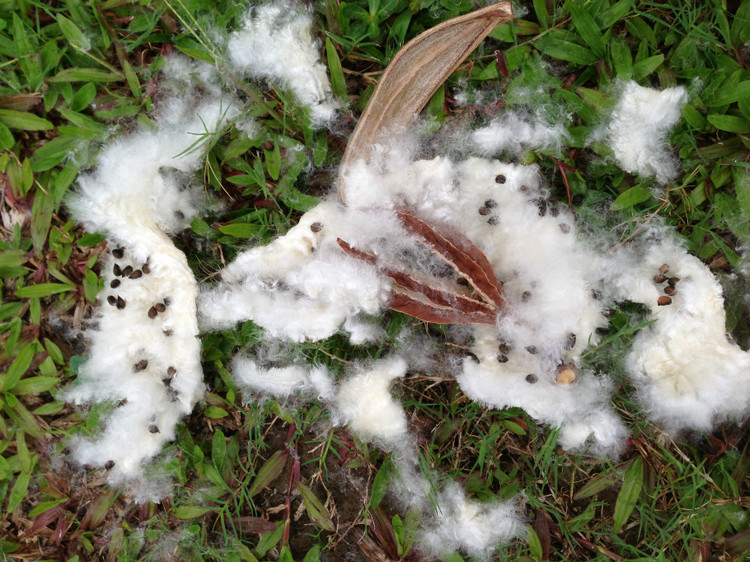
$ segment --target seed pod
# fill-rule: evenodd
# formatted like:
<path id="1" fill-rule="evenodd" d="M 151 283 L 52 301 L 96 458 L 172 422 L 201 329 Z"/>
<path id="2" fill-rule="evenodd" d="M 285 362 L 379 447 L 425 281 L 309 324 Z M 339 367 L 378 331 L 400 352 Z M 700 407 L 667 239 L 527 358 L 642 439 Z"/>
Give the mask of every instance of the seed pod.
<path id="1" fill-rule="evenodd" d="M 134 269 L 132 266 L 129 265 L 122 269 L 122 273 L 121 271 L 123 277 L 126 277 L 130 276 Z"/>
<path id="2" fill-rule="evenodd" d="M 497 202 L 493 199 L 489 199 L 484 202 L 484 207 L 486 207 L 488 209 L 492 209 L 496 207 L 497 206 Z"/>
<path id="3" fill-rule="evenodd" d="M 507 179 L 505 175 L 501 174 L 500 174 L 496 176 L 495 181 L 495 182 L 499 184 L 505 184 Z"/>
<path id="4" fill-rule="evenodd" d="M 115 306 L 117 303 L 117 297 L 113 296 L 114 295 L 110 295 L 107 297 L 107 301 L 110 305 Z"/>
<path id="5" fill-rule="evenodd" d="M 105 463 L 104 467 L 106 470 L 110 470 L 115 466 L 115 462 L 112 460 L 110 460 Z"/>
<path id="6" fill-rule="evenodd" d="M 487 223 L 492 226 L 499 224 L 500 220 L 498 216 L 496 215 L 494 215 L 487 220 Z"/>
<path id="7" fill-rule="evenodd" d="M 143 359 L 139 361 L 134 365 L 134 369 L 137 373 L 138 372 L 145 370 L 148 366 L 148 360 L 144 359 Z"/>
<path id="8" fill-rule="evenodd" d="M 166 309 L 166 305 L 162 303 L 156 303 L 153 308 L 158 312 L 161 313 L 165 311 Z"/>
<path id="9" fill-rule="evenodd" d="M 150 433 L 155 434 L 160 432 L 160 431 L 157 425 L 153 424 L 151 425 L 149 425 L 148 429 Z"/>
<path id="10" fill-rule="evenodd" d="M 143 274 L 142 270 L 138 269 L 135 269 L 129 276 L 130 279 L 136 279 L 140 278 Z"/>
<path id="11" fill-rule="evenodd" d="M 662 274 L 666 274 L 669 271 L 670 267 L 669 265 L 665 263 L 660 266 L 658 271 Z"/>
<path id="12" fill-rule="evenodd" d="M 113 274 L 116 276 L 121 276 L 122 272 L 121 268 L 120 268 L 119 264 L 114 264 L 113 269 Z"/>
<path id="13" fill-rule="evenodd" d="M 672 301 L 671 297 L 665 295 L 658 297 L 657 302 L 658 306 L 665 306 L 669 305 L 673 302 Z"/>
<path id="14" fill-rule="evenodd" d="M 118 309 L 124 309 L 126 306 L 126 302 L 123 298 L 118 296 L 117 299 L 116 305 Z"/>
<path id="15" fill-rule="evenodd" d="M 666 277 L 662 274 L 657 274 L 653 279 L 654 282 L 658 284 L 660 284 L 666 281 Z"/>
<path id="16" fill-rule="evenodd" d="M 478 213 L 483 216 L 489 215 L 491 212 L 489 208 L 485 206 L 478 208 Z"/>
<path id="17" fill-rule="evenodd" d="M 526 382 L 533 384 L 537 382 L 538 381 L 538 377 L 534 374 L 528 374 L 525 378 Z"/>
<path id="18" fill-rule="evenodd" d="M 676 290 L 677 289 L 673 286 L 669 285 L 664 288 L 664 293 L 671 296 L 675 294 Z"/>
<path id="19" fill-rule="evenodd" d="M 153 306 L 149 309 L 148 313 L 148 317 L 151 319 L 154 319 L 157 315 L 158 314 L 157 309 Z"/>
<path id="20" fill-rule="evenodd" d="M 313 233 L 317 233 L 321 231 L 323 227 L 322 223 L 318 222 L 315 222 L 310 225 L 310 228 Z"/>
<path id="21" fill-rule="evenodd" d="M 124 255 L 124 250 L 122 247 L 118 247 L 120 248 L 113 249 L 111 253 L 116 259 L 122 259 Z"/>
<path id="22" fill-rule="evenodd" d="M 558 366 L 557 371 L 556 384 L 569 384 L 574 382 L 578 377 L 578 372 L 576 368 L 573 364 L 562 364 Z"/>
<path id="23" fill-rule="evenodd" d="M 122 282 L 118 279 L 113 279 L 110 284 L 110 287 L 113 288 L 118 288 L 121 283 Z"/>

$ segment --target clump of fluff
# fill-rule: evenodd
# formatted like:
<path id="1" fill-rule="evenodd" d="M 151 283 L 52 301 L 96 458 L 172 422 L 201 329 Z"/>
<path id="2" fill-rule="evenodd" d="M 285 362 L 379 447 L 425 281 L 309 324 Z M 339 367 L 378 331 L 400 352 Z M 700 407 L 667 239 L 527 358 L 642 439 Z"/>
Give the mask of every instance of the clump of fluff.
<path id="1" fill-rule="evenodd" d="M 513 501 L 499 500 L 484 503 L 466 498 L 465 494 L 458 484 L 452 483 L 439 493 L 437 500 L 438 511 L 432 519 L 424 523 L 418 537 L 419 545 L 438 556 L 445 556 L 459 550 L 471 556 L 481 559 L 486 559 L 496 550 L 500 543 L 507 542 L 522 535 L 525 528 L 517 508 Z"/>
<path id="2" fill-rule="evenodd" d="M 642 87 L 632 81 L 623 84 L 621 93 L 603 132 L 606 141 L 613 151 L 618 165 L 625 171 L 643 176 L 655 176 L 660 183 L 666 183 L 677 174 L 677 164 L 668 151 L 666 138 L 668 134 L 681 117 L 681 109 L 688 99 L 685 88 L 681 86 L 660 91 L 655 89 Z"/>
<path id="3" fill-rule="evenodd" d="M 89 332 L 89 358 L 80 369 L 78 378 L 63 396 L 76 404 L 108 401 L 116 406 L 104 421 L 102 433 L 94 439 L 78 438 L 73 445 L 73 458 L 81 464 L 108 467 L 110 481 L 118 483 L 140 477 L 145 463 L 159 453 L 166 442 L 175 439 L 175 427 L 181 417 L 189 413 L 203 393 L 196 306 L 197 284 L 184 254 L 175 247 L 167 234 L 178 232 L 199 210 L 191 181 L 204 155 L 197 140 L 206 133 L 221 129 L 240 110 L 234 101 L 225 97 L 195 100 L 195 92 L 189 89 L 186 95 L 166 98 L 154 118 L 155 126 L 115 140 L 101 150 L 96 168 L 80 177 L 76 192 L 69 205 L 74 215 L 90 230 L 106 233 L 112 253 L 102 260 L 104 289 L 99 295 L 94 329 Z"/>
<path id="4" fill-rule="evenodd" d="M 636 385 L 640 399 L 650 419 L 662 424 L 670 431 L 685 429 L 708 431 L 719 421 L 744 416 L 750 409 L 750 355 L 731 342 L 726 333 L 724 304 L 721 288 L 716 278 L 702 262 L 689 254 L 676 242 L 671 234 L 659 230 L 649 237 L 646 244 L 620 260 L 628 265 L 615 283 L 632 300 L 646 304 L 651 310 L 653 323 L 639 332 L 627 358 L 627 368 Z M 669 267 L 664 277 L 676 280 L 670 304 L 659 305 L 658 300 L 665 297 L 664 290 L 670 283 L 655 278 L 666 263 Z"/>
<path id="5" fill-rule="evenodd" d="M 258 364 L 253 358 L 241 356 L 233 360 L 230 369 L 239 389 L 246 397 L 253 396 L 259 396 L 279 398 L 286 398 L 298 392 L 302 393 L 313 394 L 318 398 L 330 399 L 334 393 L 333 384 L 327 369 L 323 366 L 309 368 L 301 365 L 292 365 L 281 367 L 273 367 L 265 368 Z"/>
<path id="6" fill-rule="evenodd" d="M 471 136 L 471 141 L 484 155 L 493 156 L 506 151 L 518 156 L 525 150 L 557 150 L 561 148 L 563 139 L 568 135 L 563 123 L 551 123 L 538 116 L 525 115 L 519 112 L 509 111 L 494 119 L 487 125 L 473 132 Z"/>
<path id="7" fill-rule="evenodd" d="M 278 0 L 253 8 L 245 19 L 243 27 L 230 35 L 227 46 L 227 54 L 229 61 L 239 72 L 252 77 L 267 79 L 292 92 L 299 102 L 310 109 L 312 122 L 317 126 L 324 126 L 333 120 L 339 105 L 333 96 L 326 68 L 320 60 L 319 43 L 312 35 L 312 16 L 305 7 L 289 0 Z"/>

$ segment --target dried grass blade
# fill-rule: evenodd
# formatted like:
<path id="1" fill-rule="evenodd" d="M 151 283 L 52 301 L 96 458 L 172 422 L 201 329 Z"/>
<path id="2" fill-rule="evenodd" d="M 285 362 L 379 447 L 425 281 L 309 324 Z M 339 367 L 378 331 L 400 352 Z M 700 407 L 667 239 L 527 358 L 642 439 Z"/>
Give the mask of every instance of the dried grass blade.
<path id="1" fill-rule="evenodd" d="M 499 308 L 505 305 L 501 287 L 490 263 L 484 254 L 464 235 L 453 229 L 446 236 L 434 230 L 428 225 L 414 216 L 402 211 L 398 211 L 397 215 L 407 229 L 424 240 L 428 244 L 439 254 L 457 271 L 464 275 L 472 286 L 484 299 L 489 304 L 493 304 Z"/>

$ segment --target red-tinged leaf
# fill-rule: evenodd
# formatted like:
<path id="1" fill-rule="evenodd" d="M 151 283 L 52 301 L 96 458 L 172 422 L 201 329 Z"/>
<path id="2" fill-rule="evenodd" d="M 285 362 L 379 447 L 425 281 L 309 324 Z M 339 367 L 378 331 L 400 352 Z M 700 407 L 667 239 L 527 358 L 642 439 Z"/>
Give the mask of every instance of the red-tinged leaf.
<path id="1" fill-rule="evenodd" d="M 39 530 L 46 527 L 54 521 L 64 513 L 62 506 L 56 506 L 43 513 L 36 517 L 36 518 L 30 527 L 22 534 L 27 537 L 35 534 Z"/>
<path id="2" fill-rule="evenodd" d="M 551 547 L 550 523 L 549 516 L 542 509 L 537 509 L 534 524 L 534 529 L 540 542 L 542 554 L 541 558 L 544 560 L 548 560 L 550 555 Z"/>
<path id="3" fill-rule="evenodd" d="M 265 534 L 276 530 L 276 524 L 260 517 L 245 516 L 240 518 L 240 525 L 244 533 Z"/>
<path id="4" fill-rule="evenodd" d="M 56 545 L 59 547 L 73 521 L 73 516 L 68 517 L 62 516 L 58 518 L 56 527 L 52 537 L 52 539 Z"/>
<path id="5" fill-rule="evenodd" d="M 424 321 L 440 324 L 485 324 L 494 325 L 496 320 L 495 314 L 479 313 L 469 313 L 448 307 L 442 307 L 419 299 L 419 295 L 412 296 L 396 288 L 392 293 L 387 306 L 392 309 L 409 315 Z"/>
<path id="6" fill-rule="evenodd" d="M 85 530 L 92 529 L 96 529 L 104 520 L 110 508 L 119 495 L 119 490 L 110 490 L 109 493 L 101 495 L 94 500 L 89 506 L 81 522 L 81 528 Z"/>
<path id="7" fill-rule="evenodd" d="M 493 269 L 485 255 L 466 237 L 455 229 L 444 227 L 445 235 L 436 231 L 422 221 L 407 213 L 400 211 L 396 214 L 409 231 L 421 238 L 446 260 L 454 269 L 463 274 L 475 289 L 489 303 L 493 303 L 498 307 L 505 306 L 505 301 L 502 296 L 502 291 Z"/>
<path id="8" fill-rule="evenodd" d="M 734 555 L 742 555 L 750 552 L 750 529 L 746 529 L 728 538 L 724 543 L 724 547 L 727 552 Z"/>
<path id="9" fill-rule="evenodd" d="M 391 560 L 399 560 L 398 551 L 398 545 L 393 527 L 391 522 L 385 513 L 380 507 L 371 511 L 373 525 L 372 526 L 376 540 L 378 544 L 389 558 Z"/>

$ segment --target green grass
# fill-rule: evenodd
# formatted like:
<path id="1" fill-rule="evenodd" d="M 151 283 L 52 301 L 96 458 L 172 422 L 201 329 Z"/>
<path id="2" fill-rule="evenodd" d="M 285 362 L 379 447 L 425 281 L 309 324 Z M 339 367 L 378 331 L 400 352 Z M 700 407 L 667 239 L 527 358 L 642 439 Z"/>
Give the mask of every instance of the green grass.
<path id="1" fill-rule="evenodd" d="M 0 313 L 0 552 L 4 558 L 23 560 L 244 560 L 342 560 L 348 552 L 363 560 L 418 559 L 410 550 L 419 514 L 402 512 L 386 492 L 394 467 L 388 455 L 355 439 L 346 429 L 326 430 L 329 414 L 317 403 L 244 403 L 225 367 L 237 348 L 259 347 L 262 332 L 250 323 L 203 338 L 204 369 L 210 392 L 182 426 L 162 465 L 177 484 L 170 500 L 140 505 L 105 484 L 104 471 L 82 471 L 59 460 L 66 436 L 95 431 L 104 407 L 85 415 L 54 398 L 72 380 L 86 350 L 73 334 L 92 313 L 104 238 L 70 221 L 62 202 L 80 170 L 93 164 L 102 142 L 149 118 L 163 54 L 174 50 L 223 66 L 209 30 L 236 28 L 244 9 L 231 1 L 173 0 L 146 2 L 21 1 L 0 3 L 0 277 L 3 283 Z M 724 279 L 740 265 L 740 248 L 750 242 L 750 67 L 750 2 L 532 1 L 518 21 L 498 27 L 430 102 L 427 112 L 441 123 L 461 116 L 450 95 L 460 81 L 491 91 L 507 105 L 544 104 L 550 115 L 572 115 L 571 138 L 560 153 L 527 153 L 523 160 L 539 163 L 556 199 L 567 200 L 563 169 L 578 216 L 613 222 L 621 239 L 657 215 L 680 232 L 691 250 Z M 711 435 L 688 435 L 674 442 L 641 414 L 616 358 L 643 318 L 625 306 L 612 317 L 609 342 L 585 358 L 591 365 L 614 373 L 621 388 L 613 402 L 631 430 L 630 448 L 618 462 L 558 451 L 554 432 L 538 426 L 521 410 L 487 411 L 465 398 L 444 368 L 412 373 L 398 387 L 420 445 L 421 465 L 462 483 L 473 498 L 488 499 L 526 493 L 529 535 L 500 551 L 501 560 L 744 560 L 750 547 L 750 442 L 746 425 L 723 424 Z M 197 277 L 205 282 L 249 243 L 263 243 L 285 230 L 327 190 L 348 135 L 311 130 L 306 114 L 285 93 L 234 78 L 262 132 L 250 140 L 232 129 L 211 137 L 203 177 L 206 189 L 236 206 L 225 213 L 201 218 L 177 241 L 187 252 Z M 473 1 L 329 0 L 316 4 L 318 29 L 336 93 L 348 97 L 355 120 L 372 92 L 377 75 L 404 42 L 440 22 L 471 10 Z M 659 87 L 685 84 L 691 99 L 671 137 L 681 162 L 681 173 L 658 200 L 652 196 L 647 182 L 608 164 L 606 147 L 585 142 L 612 104 L 614 85 L 621 78 Z M 397 345 L 394 336 L 413 319 L 389 314 L 380 320 L 390 337 L 382 347 L 354 347 L 341 337 L 289 348 L 289 357 L 324 363 L 337 375 L 352 360 L 379 357 Z M 728 329 L 742 345 L 750 344 L 745 282 L 727 282 Z M 283 149 L 300 144 L 315 161 L 311 172 Z M 441 327 L 427 328 L 447 355 L 462 351 L 445 343 Z"/>

